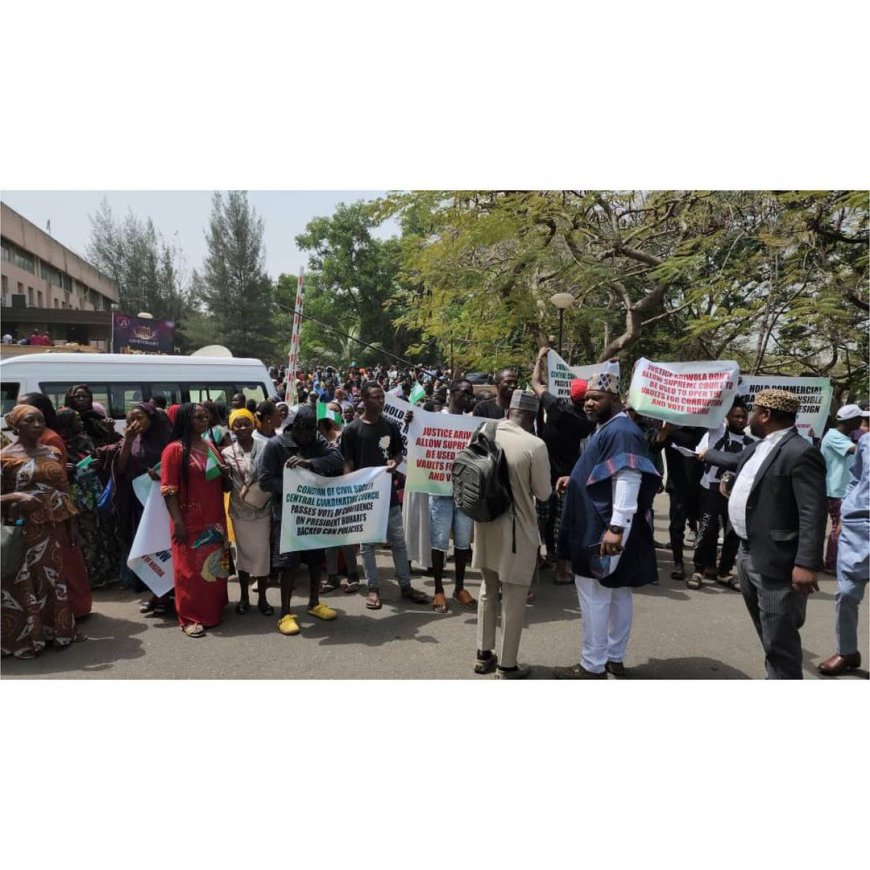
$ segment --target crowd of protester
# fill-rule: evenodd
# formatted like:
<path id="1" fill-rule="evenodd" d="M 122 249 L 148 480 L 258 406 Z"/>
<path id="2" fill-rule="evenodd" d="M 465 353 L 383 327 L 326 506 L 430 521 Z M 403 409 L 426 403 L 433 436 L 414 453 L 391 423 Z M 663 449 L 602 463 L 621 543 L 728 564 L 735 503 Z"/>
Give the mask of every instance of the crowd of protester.
<path id="1" fill-rule="evenodd" d="M 139 609 L 148 616 L 174 618 L 188 637 L 202 637 L 223 619 L 231 576 L 239 582 L 235 614 L 248 615 L 254 590 L 257 615 L 277 618 L 276 629 L 288 637 L 302 631 L 292 605 L 298 571 L 307 566 L 307 615 L 330 622 L 339 615 L 320 595 L 363 593 L 369 610 L 383 607 L 375 543 L 282 554 L 279 545 L 283 468 L 299 467 L 330 477 L 369 467 L 387 467 L 392 481 L 387 537 L 401 600 L 450 613 L 443 575 L 453 541 L 453 608 L 478 610 L 475 673 L 522 679 L 530 670 L 518 660 L 524 610 L 542 577 L 576 586 L 583 622 L 580 662 L 553 672 L 562 679 L 621 677 L 632 624 L 631 588 L 658 581 L 655 548 L 668 547 L 673 557 L 672 579 L 695 591 L 708 581 L 742 593 L 764 649 L 768 677 L 801 677 L 799 629 L 820 569 L 837 574 L 836 653 L 820 665 L 821 673 L 835 675 L 860 667 L 856 615 L 868 578 L 868 417 L 867 404 L 841 406 L 819 446 L 798 437 L 794 422 L 801 399 L 781 389 L 758 394 L 751 416 L 737 400 L 719 430 L 685 428 L 638 416 L 622 398 L 617 375 L 572 380 L 568 399 L 549 392 L 543 372 L 547 347 L 538 352 L 525 391 L 516 369 L 506 368 L 476 384 L 440 365 L 303 368 L 290 383 L 284 365 L 269 370 L 278 394 L 288 400 L 256 402 L 234 394 L 227 407 L 211 401 L 168 406 L 142 401 L 131 406 L 121 435 L 85 383 L 70 388 L 60 409 L 43 394 L 22 395 L 6 419 L 17 437 L 1 453 L 4 527 L 16 529 L 23 555 L 3 576 L 2 654 L 25 658 L 87 638 L 77 628 L 93 607 L 91 591 L 116 585 L 138 596 L 147 588 L 126 564 L 144 509 L 133 482 L 145 475 L 158 482 L 171 520 L 174 585 L 166 596 L 145 595 Z M 475 522 L 449 497 L 403 492 L 401 427 L 383 413 L 387 392 L 408 403 L 406 424 L 414 409 L 479 417 L 503 456 L 512 494 L 512 510 L 490 522 Z M 652 499 L 664 489 L 669 501 L 669 543 L 653 540 Z M 413 563 L 435 579 L 432 598 L 412 585 Z M 464 586 L 469 567 L 482 573 L 479 601 Z M 267 601 L 270 585 L 280 588 L 280 613 Z M 499 607 L 503 631 L 495 644 Z M 684 567 L 691 544 L 692 568 Z"/>

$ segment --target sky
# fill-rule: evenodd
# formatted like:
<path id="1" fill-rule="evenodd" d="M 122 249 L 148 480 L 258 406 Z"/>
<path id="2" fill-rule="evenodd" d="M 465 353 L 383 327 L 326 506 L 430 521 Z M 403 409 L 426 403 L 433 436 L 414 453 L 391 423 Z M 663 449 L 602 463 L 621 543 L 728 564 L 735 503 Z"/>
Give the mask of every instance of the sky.
<path id="1" fill-rule="evenodd" d="M 200 269 L 207 251 L 204 234 L 208 223 L 213 191 L 141 191 L 100 190 L 96 191 L 4 190 L 0 195 L 3 202 L 43 230 L 51 221 L 51 235 L 59 242 L 85 258 L 91 231 L 90 217 L 96 214 L 105 196 L 117 220 L 121 219 L 130 211 L 143 220 L 150 217 L 167 242 L 177 236 L 188 270 Z M 331 215 L 337 204 L 374 199 L 387 191 L 359 190 L 337 191 L 248 191 L 248 201 L 263 219 L 266 272 L 275 280 L 282 273 L 297 274 L 300 267 L 308 267 L 308 254 L 297 250 L 294 239 L 312 218 Z M 398 222 L 388 221 L 375 234 L 381 238 L 399 233 Z"/>

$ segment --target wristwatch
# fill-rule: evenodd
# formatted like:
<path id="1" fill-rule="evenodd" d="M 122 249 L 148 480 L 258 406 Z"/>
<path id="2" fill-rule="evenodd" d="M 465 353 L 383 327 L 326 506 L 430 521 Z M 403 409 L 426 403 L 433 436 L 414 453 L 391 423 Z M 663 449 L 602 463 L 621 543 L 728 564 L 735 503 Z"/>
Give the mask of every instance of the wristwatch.
<path id="1" fill-rule="evenodd" d="M 621 535 L 624 533 L 623 527 L 616 525 L 608 525 L 608 531 L 612 533 L 612 534 Z"/>

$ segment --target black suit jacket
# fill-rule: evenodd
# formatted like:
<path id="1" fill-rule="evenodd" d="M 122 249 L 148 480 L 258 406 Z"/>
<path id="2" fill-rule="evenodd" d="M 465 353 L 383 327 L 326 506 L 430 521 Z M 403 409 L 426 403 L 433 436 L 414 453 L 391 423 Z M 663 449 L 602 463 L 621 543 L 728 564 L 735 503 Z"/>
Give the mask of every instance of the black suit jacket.
<path id="1" fill-rule="evenodd" d="M 789 579 L 794 565 L 816 571 L 821 569 L 827 517 L 825 462 L 821 452 L 792 429 L 783 437 L 758 469 L 747 503 L 746 516 L 749 549 L 756 569 L 763 575 L 779 579 Z M 708 451 L 704 460 L 725 469 L 736 470 L 738 476 L 761 442 L 755 442 L 739 454 L 730 454 L 719 451 Z"/>

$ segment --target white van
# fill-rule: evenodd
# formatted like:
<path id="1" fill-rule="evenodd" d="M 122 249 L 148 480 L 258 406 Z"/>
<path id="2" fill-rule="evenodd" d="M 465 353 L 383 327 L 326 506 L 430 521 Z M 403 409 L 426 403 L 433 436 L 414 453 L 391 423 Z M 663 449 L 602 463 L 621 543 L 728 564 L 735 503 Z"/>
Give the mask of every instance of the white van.
<path id="1" fill-rule="evenodd" d="M 64 406 L 66 392 L 72 386 L 84 383 L 90 387 L 95 401 L 101 403 L 120 431 L 128 409 L 135 403 L 162 395 L 168 404 L 211 400 L 229 407 L 232 396 L 239 392 L 256 401 L 279 398 L 265 365 L 258 359 L 124 354 L 46 353 L 7 358 L 0 362 L 0 381 L 2 385 L 2 410 L 4 415 L 14 406 L 19 395 L 34 392 L 45 393 L 58 409 Z"/>

